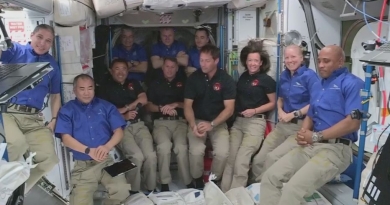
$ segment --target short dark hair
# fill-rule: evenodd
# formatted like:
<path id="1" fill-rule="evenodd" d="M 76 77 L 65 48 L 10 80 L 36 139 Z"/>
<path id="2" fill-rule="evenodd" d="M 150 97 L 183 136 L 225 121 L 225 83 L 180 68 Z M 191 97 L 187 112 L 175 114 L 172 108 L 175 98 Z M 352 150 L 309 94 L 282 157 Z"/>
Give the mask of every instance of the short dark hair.
<path id="1" fill-rule="evenodd" d="M 160 34 L 161 32 L 161 31 L 166 30 L 173 30 L 171 31 L 175 32 L 175 28 L 173 27 L 160 27 Z"/>
<path id="2" fill-rule="evenodd" d="M 219 59 L 220 57 L 220 49 L 217 47 L 213 45 L 209 44 L 208 44 L 204 46 L 200 49 L 200 53 L 206 53 L 211 55 L 214 60 Z"/>
<path id="3" fill-rule="evenodd" d="M 248 69 L 246 63 L 248 55 L 252 53 L 258 53 L 262 62 L 262 64 L 260 67 L 260 73 L 268 73 L 270 69 L 271 66 L 270 57 L 268 53 L 260 48 L 256 46 L 250 45 L 248 45 L 241 50 L 240 57 L 241 64 L 245 67 L 245 71 L 246 70 Z"/>
<path id="4" fill-rule="evenodd" d="M 34 34 L 40 30 L 41 30 L 41 29 L 50 31 L 52 33 L 53 37 L 55 36 L 55 32 L 52 26 L 45 24 L 41 24 L 37 26 L 36 26 L 33 31 Z"/>
<path id="5" fill-rule="evenodd" d="M 133 33 L 134 35 L 134 31 L 133 27 L 127 26 L 122 26 L 120 32 L 121 30 L 121 35 L 122 35 L 124 31 L 129 31 Z"/>
<path id="6" fill-rule="evenodd" d="M 110 69 L 112 69 L 115 64 L 118 63 L 122 63 L 126 65 L 126 68 L 128 68 L 128 63 L 126 59 L 121 58 L 117 58 L 113 60 L 110 65 Z"/>
<path id="7" fill-rule="evenodd" d="M 170 61 L 176 64 L 178 64 L 178 62 L 176 58 L 172 57 L 164 57 L 163 60 L 164 65 L 166 61 Z"/>
<path id="8" fill-rule="evenodd" d="M 90 75 L 86 74 L 80 74 L 76 76 L 73 81 L 73 85 L 75 88 L 78 82 L 78 80 L 82 79 L 83 80 L 89 79 L 90 80 L 94 83 L 92 84 L 95 85 L 95 81 L 94 80 Z"/>
<path id="9" fill-rule="evenodd" d="M 211 44 L 210 33 L 210 31 L 208 29 L 204 27 L 199 27 L 201 28 L 197 28 L 195 32 L 196 35 L 196 32 L 200 31 L 204 31 L 206 34 L 206 35 L 209 39 L 208 44 Z"/>
<path id="10" fill-rule="evenodd" d="M 204 31 L 205 32 L 207 37 L 211 36 L 210 35 L 210 31 L 206 28 L 202 27 L 198 28 L 195 30 L 195 33 L 199 31 Z"/>

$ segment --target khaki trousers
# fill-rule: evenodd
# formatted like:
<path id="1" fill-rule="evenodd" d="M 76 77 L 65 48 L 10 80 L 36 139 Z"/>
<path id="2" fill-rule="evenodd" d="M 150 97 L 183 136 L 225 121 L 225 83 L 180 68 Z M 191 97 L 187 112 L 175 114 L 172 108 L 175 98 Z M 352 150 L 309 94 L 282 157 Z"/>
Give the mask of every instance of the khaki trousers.
<path id="1" fill-rule="evenodd" d="M 143 180 L 147 190 L 155 190 L 157 181 L 156 175 L 157 169 L 157 160 L 156 153 L 153 146 L 153 139 L 148 129 L 145 125 L 143 121 L 141 121 L 130 125 L 126 127 L 124 132 L 124 136 L 122 140 L 118 146 L 123 152 L 126 158 L 129 158 L 135 165 L 136 163 L 137 168 L 131 171 L 126 173 L 126 177 L 128 181 L 132 186 L 132 191 L 139 191 L 142 189 L 141 184 Z M 143 173 L 141 178 L 141 169 Z"/>
<path id="2" fill-rule="evenodd" d="M 192 178 L 196 179 L 203 176 L 204 168 L 205 143 L 207 137 L 210 137 L 213 149 L 213 160 L 211 168 L 211 172 L 217 176 L 217 180 L 221 179 L 229 154 L 229 140 L 230 136 L 227 127 L 226 123 L 224 123 L 215 127 L 209 132 L 208 132 L 206 137 L 200 138 L 194 135 L 191 128 L 189 126 L 187 135 L 189 142 L 189 153 L 190 171 Z M 201 120 L 196 120 L 197 125 Z"/>
<path id="3" fill-rule="evenodd" d="M 297 124 L 280 122 L 276 125 L 275 129 L 270 132 L 265 139 L 260 150 L 253 159 L 252 166 L 252 182 L 260 182 L 263 174 L 266 170 L 270 166 L 275 162 L 294 148 L 298 146 L 296 140 L 295 142 L 295 137 L 297 133 L 301 128 L 303 120 L 299 120 Z"/>
<path id="4" fill-rule="evenodd" d="M 190 184 L 192 180 L 189 170 L 188 151 L 188 146 L 186 134 L 187 134 L 187 124 L 185 120 L 154 120 L 154 124 L 153 135 L 154 140 L 157 145 L 157 151 L 158 165 L 161 184 L 169 184 L 172 179 L 170 171 L 171 156 L 172 144 L 172 140 L 174 146 L 173 150 L 176 156 L 178 167 L 179 175 L 183 181 L 185 185 Z"/>
<path id="5" fill-rule="evenodd" d="M 120 175 L 113 178 L 107 172 L 102 169 L 114 163 L 112 159 L 110 158 L 105 161 L 100 163 L 96 161 L 92 160 L 86 161 L 82 161 L 76 160 L 74 168 L 71 174 L 71 180 L 72 190 L 70 196 L 70 205 L 94 205 L 93 196 L 95 192 L 98 188 L 99 183 L 105 186 L 108 193 L 108 199 L 105 200 L 104 205 L 116 205 L 125 200 L 129 196 L 129 192 L 131 188 L 130 184 L 126 184 L 126 180 L 124 175 Z"/>
<path id="6" fill-rule="evenodd" d="M 37 152 L 33 159 L 34 163 L 38 164 L 36 168 L 31 169 L 29 178 L 26 182 L 26 193 L 33 187 L 40 178 L 50 171 L 59 162 L 54 146 L 54 139 L 52 131 L 45 126 L 44 127 L 43 117 L 41 117 L 37 114 L 24 113 L 20 112 L 20 114 L 12 114 L 4 113 L 3 115 L 5 135 L 7 143 L 9 157 L 9 161 L 17 161 L 23 158 L 23 155 L 27 152 Z M 19 112 L 16 110 L 9 107 L 8 111 L 13 112 Z"/>
<path id="7" fill-rule="evenodd" d="M 266 126 L 266 120 L 261 118 L 251 118 L 237 117 L 230 131 L 230 147 L 229 156 L 223 175 L 221 186 L 222 191 L 226 192 L 233 188 L 247 185 L 249 167 L 250 165 L 250 161 L 253 155 L 259 148 L 264 137 L 265 130 Z"/>
<path id="8" fill-rule="evenodd" d="M 304 197 L 308 197 L 312 195 L 314 191 L 321 187 L 338 175 L 347 169 L 351 162 L 352 153 L 352 149 L 348 146 L 341 143 L 334 144 L 322 143 L 316 143 L 312 146 L 300 146 L 294 149 L 280 159 L 265 172 L 261 184 L 261 192 L 260 205 L 299 205 L 305 202 Z M 286 183 L 284 187 L 282 183 Z"/>

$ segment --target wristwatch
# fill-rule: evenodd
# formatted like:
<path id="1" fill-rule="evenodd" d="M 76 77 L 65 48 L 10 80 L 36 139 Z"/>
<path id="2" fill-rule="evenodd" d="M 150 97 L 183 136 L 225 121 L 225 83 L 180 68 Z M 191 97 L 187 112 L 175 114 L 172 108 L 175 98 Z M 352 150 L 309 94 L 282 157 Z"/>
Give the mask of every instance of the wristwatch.
<path id="1" fill-rule="evenodd" d="M 130 63 L 132 68 L 133 67 L 136 65 L 134 65 L 134 61 L 131 61 Z"/>
<path id="2" fill-rule="evenodd" d="M 312 139 L 313 142 L 320 142 L 324 139 L 323 138 L 322 132 L 313 132 Z"/>
<path id="3" fill-rule="evenodd" d="M 213 120 L 210 124 L 213 129 L 214 127 L 214 123 Z"/>
<path id="4" fill-rule="evenodd" d="M 87 147 L 84 152 L 85 154 L 89 154 L 90 153 L 90 149 L 91 148 Z"/>
<path id="5" fill-rule="evenodd" d="M 298 118 L 299 116 L 299 112 L 297 110 L 293 112 L 294 118 Z"/>
<path id="6" fill-rule="evenodd" d="M 127 105 L 125 105 L 126 111 L 130 111 L 130 107 Z"/>

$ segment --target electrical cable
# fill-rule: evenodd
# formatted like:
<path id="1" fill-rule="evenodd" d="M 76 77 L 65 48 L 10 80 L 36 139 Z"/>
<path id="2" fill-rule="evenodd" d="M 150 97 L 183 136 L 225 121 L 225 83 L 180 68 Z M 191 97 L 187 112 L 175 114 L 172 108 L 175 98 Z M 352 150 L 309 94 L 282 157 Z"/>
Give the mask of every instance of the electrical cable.
<path id="1" fill-rule="evenodd" d="M 378 39 L 380 39 L 380 38 L 373 30 L 367 20 L 366 9 L 366 2 L 363 2 L 363 7 L 362 5 L 363 9 L 363 14 L 364 12 L 363 16 L 367 27 L 370 32 Z"/>
<path id="2" fill-rule="evenodd" d="M 2 141 L 0 141 L 1 142 L 3 142 L 7 139 L 5 139 L 5 135 L 1 133 L 0 132 L 0 136 L 5 140 Z"/>
<path id="3" fill-rule="evenodd" d="M 356 11 L 362 14 L 363 15 L 364 15 L 369 18 L 377 21 L 381 21 L 380 20 L 367 14 L 366 14 L 362 11 L 358 9 L 349 2 L 349 0 L 345 0 L 347 4 L 351 7 Z M 389 25 L 390 25 L 390 23 L 386 22 L 382 22 Z"/>
<path id="4" fill-rule="evenodd" d="M 371 170 L 372 172 L 375 168 L 378 157 L 381 153 L 383 149 L 383 145 L 378 151 L 376 156 L 375 157 L 374 162 L 373 160 L 373 165 Z"/>
<path id="5" fill-rule="evenodd" d="M 380 78 L 379 83 L 382 95 L 383 105 L 384 107 L 387 103 L 386 102 L 386 94 L 385 85 L 384 74 L 384 70 L 383 66 L 379 66 L 379 76 Z M 382 6 L 380 15 L 379 20 L 380 20 L 378 24 L 378 30 L 377 32 L 379 37 L 381 36 L 383 21 L 385 11 L 387 6 L 388 0 L 384 0 Z M 386 120 L 386 109 L 383 109 L 382 114 L 382 119 L 381 124 L 384 125 Z M 380 42 L 382 40 L 379 38 L 376 40 Z M 378 45 L 377 46 L 378 48 Z"/>

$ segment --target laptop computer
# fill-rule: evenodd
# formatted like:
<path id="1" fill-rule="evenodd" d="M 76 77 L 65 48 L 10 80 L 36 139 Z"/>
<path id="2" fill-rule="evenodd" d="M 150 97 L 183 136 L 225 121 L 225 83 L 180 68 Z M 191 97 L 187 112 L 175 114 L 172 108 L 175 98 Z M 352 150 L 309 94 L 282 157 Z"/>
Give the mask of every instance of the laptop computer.
<path id="1" fill-rule="evenodd" d="M 0 64 L 0 104 L 4 104 L 8 101 L 13 97 L 35 82 L 41 79 L 53 69 L 48 62 L 35 62 L 37 63 L 15 64 Z"/>
<path id="2" fill-rule="evenodd" d="M 360 59 L 361 62 L 363 62 L 367 63 L 371 65 L 386 66 L 390 66 L 390 42 L 387 42 L 382 45 L 382 46 L 371 52 L 367 54 Z"/>
<path id="3" fill-rule="evenodd" d="M 372 205 L 388 205 L 390 201 L 390 165 L 389 161 L 390 157 L 390 134 L 386 142 L 383 146 L 382 150 L 378 159 L 373 169 L 372 173 L 364 190 L 362 197 L 366 202 L 367 204 Z"/>

